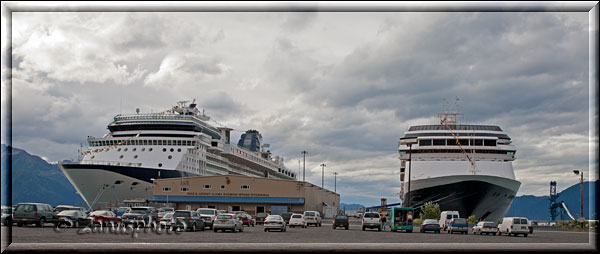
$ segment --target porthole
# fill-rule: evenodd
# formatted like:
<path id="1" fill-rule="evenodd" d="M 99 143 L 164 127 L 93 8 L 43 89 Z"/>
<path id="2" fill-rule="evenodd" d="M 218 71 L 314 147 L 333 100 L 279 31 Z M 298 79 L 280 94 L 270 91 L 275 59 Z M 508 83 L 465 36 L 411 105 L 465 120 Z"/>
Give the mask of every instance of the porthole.
<path id="1" fill-rule="evenodd" d="M 145 151 L 145 148 L 142 148 L 141 150 L 142 152 Z"/>
<path id="2" fill-rule="evenodd" d="M 172 148 L 171 147 L 170 152 L 174 152 L 174 149 Z"/>
<path id="3" fill-rule="evenodd" d="M 158 163 L 158 167 L 162 167 L 162 163 Z"/>
<path id="4" fill-rule="evenodd" d="M 179 148 L 176 150 L 179 152 L 181 152 L 181 149 Z"/>
<path id="5" fill-rule="evenodd" d="M 125 156 L 122 155 L 120 155 L 119 159 L 121 159 Z"/>
<path id="6" fill-rule="evenodd" d="M 131 150 L 135 152 L 136 150 L 136 148 L 134 148 Z"/>
<path id="7" fill-rule="evenodd" d="M 163 148 L 163 152 L 166 152 L 168 150 L 165 148 Z"/>
<path id="8" fill-rule="evenodd" d="M 154 148 L 149 148 L 150 153 L 153 149 Z"/>
<path id="9" fill-rule="evenodd" d="M 96 156 L 92 156 L 91 159 L 94 159 L 95 157 Z"/>
<path id="10" fill-rule="evenodd" d="M 120 152 L 121 150 L 121 148 L 117 148 L 119 149 L 116 151 Z"/>
<path id="11" fill-rule="evenodd" d="M 124 151 L 127 151 L 128 149 L 129 148 L 124 148 Z"/>
<path id="12" fill-rule="evenodd" d="M 137 159 L 138 157 L 138 155 L 134 155 L 134 159 Z"/>
<path id="13" fill-rule="evenodd" d="M 172 156 L 170 155 L 169 154 L 168 159 L 172 159 Z"/>

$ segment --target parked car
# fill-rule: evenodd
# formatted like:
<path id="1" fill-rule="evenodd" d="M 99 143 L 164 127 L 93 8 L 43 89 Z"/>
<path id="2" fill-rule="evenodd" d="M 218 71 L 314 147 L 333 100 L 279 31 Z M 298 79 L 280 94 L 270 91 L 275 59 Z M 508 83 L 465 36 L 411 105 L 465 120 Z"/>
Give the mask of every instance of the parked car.
<path id="1" fill-rule="evenodd" d="M 197 211 L 187 210 L 176 210 L 173 215 L 173 221 L 171 225 L 173 227 L 184 230 L 187 229 L 193 232 L 197 231 L 199 229 L 204 232 L 205 226 L 205 222 L 200 216 Z"/>
<path id="2" fill-rule="evenodd" d="M 356 216 L 356 218 L 362 218 L 363 213 L 362 215 L 362 213 L 357 213 Z"/>
<path id="3" fill-rule="evenodd" d="M 54 212 L 52 207 L 48 204 L 40 203 L 19 203 L 15 209 L 12 220 L 20 227 L 26 224 L 35 224 L 39 227 L 43 227 L 46 222 L 54 222 L 53 218 L 56 213 Z"/>
<path id="4" fill-rule="evenodd" d="M 157 210 L 153 207 L 131 207 L 130 212 L 124 213 L 121 217 L 123 224 L 127 225 L 132 224 L 137 227 L 138 225 L 149 226 L 154 222 L 158 221 L 157 216 Z"/>
<path id="5" fill-rule="evenodd" d="M 254 227 L 255 225 L 255 221 L 253 217 L 251 215 L 247 214 L 243 214 L 239 215 L 239 216 L 242 221 L 242 224 L 245 225 Z"/>
<path id="6" fill-rule="evenodd" d="M 521 217 L 505 217 L 500 225 L 498 225 L 498 234 L 502 236 L 502 233 L 506 233 L 507 235 L 512 236 L 512 235 L 516 236 L 519 234 L 523 234 L 525 238 L 526 237 L 528 236 L 529 231 L 528 224 L 529 226 L 528 220 L 527 218 Z"/>
<path id="7" fill-rule="evenodd" d="M 498 229 L 496 225 L 496 223 L 488 221 L 480 221 L 482 222 L 478 222 L 473 228 L 473 234 L 479 234 L 481 235 L 485 233 L 487 235 L 491 234 L 496 235 L 498 231 Z"/>
<path id="8" fill-rule="evenodd" d="M 239 217 L 239 215 L 227 213 L 223 213 L 223 214 L 218 215 L 215 220 L 213 226 L 213 231 L 216 232 L 219 230 L 223 231 L 227 230 L 231 230 L 234 233 L 238 231 L 243 233 L 243 227 L 242 222 Z"/>
<path id="9" fill-rule="evenodd" d="M 59 213 L 66 210 L 77 210 L 87 214 L 88 210 L 82 207 L 73 206 L 69 205 L 59 205 L 55 207 L 54 208 L 54 212 L 58 214 Z"/>
<path id="10" fill-rule="evenodd" d="M 114 212 L 105 210 L 98 210 L 93 212 L 88 216 L 92 219 L 92 223 L 94 224 L 107 225 L 105 226 L 112 225 L 117 225 L 121 224 L 121 217 L 118 217 Z"/>
<path id="11" fill-rule="evenodd" d="M 168 212 L 164 214 L 164 215 L 159 221 L 159 226 L 161 227 L 170 228 L 173 223 L 174 225 L 174 216 L 173 218 L 174 212 Z"/>
<path id="12" fill-rule="evenodd" d="M 157 210 L 157 216 L 159 219 L 163 217 L 166 213 L 173 212 L 175 212 L 175 209 L 170 207 L 162 207 Z"/>
<path id="13" fill-rule="evenodd" d="M 347 231 L 350 227 L 350 223 L 348 221 L 348 216 L 344 215 L 336 215 L 334 219 L 333 220 L 333 229 L 336 229 L 337 227 L 341 227 L 346 229 Z"/>
<path id="14" fill-rule="evenodd" d="M 282 214 L 281 215 L 281 216 L 284 220 L 286 223 L 287 224 L 289 224 L 289 221 L 293 213 L 294 214 L 293 212 L 292 212 L 286 212 Z"/>
<path id="15" fill-rule="evenodd" d="M 443 211 L 440 216 L 439 223 L 440 226 L 442 230 L 448 230 L 448 226 L 452 220 L 452 219 L 459 218 L 460 218 L 459 212 L 457 211 Z"/>
<path id="16" fill-rule="evenodd" d="M 264 230 L 265 232 L 273 230 L 279 230 L 283 232 L 287 231 L 286 230 L 286 224 L 282 216 L 278 215 L 270 215 L 265 219 L 264 224 Z"/>
<path id="17" fill-rule="evenodd" d="M 264 221 L 269 214 L 267 213 L 257 213 L 255 217 L 255 222 L 257 225 L 261 225 L 264 224 Z"/>
<path id="18" fill-rule="evenodd" d="M 380 231 L 382 230 L 381 225 L 381 221 L 380 214 L 375 212 L 367 212 L 363 214 L 362 225 L 362 229 L 364 232 L 366 228 L 376 228 Z"/>
<path id="19" fill-rule="evenodd" d="M 12 207 L 8 206 L 2 206 L 1 211 L 1 224 L 6 226 L 11 225 L 12 225 L 12 214 L 14 210 Z"/>
<path id="20" fill-rule="evenodd" d="M 436 233 L 440 233 L 441 229 L 441 228 L 437 220 L 431 219 L 425 219 L 422 223 L 420 231 L 422 233 L 424 233 L 428 231 L 432 231 Z"/>
<path id="21" fill-rule="evenodd" d="M 303 228 L 307 227 L 305 219 L 304 221 L 304 216 L 301 214 L 293 214 L 290 219 L 289 226 L 290 227 L 295 227 L 299 226 Z"/>
<path id="22" fill-rule="evenodd" d="M 321 217 L 319 212 L 315 211 L 305 211 L 303 215 L 307 225 L 308 226 L 312 224 L 316 226 L 321 227 Z"/>
<path id="23" fill-rule="evenodd" d="M 224 210 L 217 210 L 217 215 L 223 214 L 224 213 L 228 213 Z"/>
<path id="24" fill-rule="evenodd" d="M 203 218 L 205 222 L 205 226 L 209 227 L 209 229 L 212 229 L 213 227 L 213 223 L 215 219 L 218 214 L 218 212 L 216 209 L 208 208 L 198 208 L 197 211 L 199 215 Z"/>
<path id="25" fill-rule="evenodd" d="M 78 210 L 63 210 L 57 214 L 57 220 L 55 223 L 55 227 L 70 227 L 77 228 L 81 226 L 85 226 L 90 225 L 94 221 L 84 213 Z"/>
<path id="26" fill-rule="evenodd" d="M 448 233 L 452 234 L 456 232 L 459 232 L 463 234 L 468 234 L 468 223 L 466 219 L 464 218 L 455 218 L 451 220 L 451 222 L 447 225 L 448 231 Z"/>
<path id="27" fill-rule="evenodd" d="M 124 216 L 122 215 L 131 211 L 131 208 L 127 207 L 118 207 L 114 213 L 116 213 L 118 217 L 119 216 Z"/>

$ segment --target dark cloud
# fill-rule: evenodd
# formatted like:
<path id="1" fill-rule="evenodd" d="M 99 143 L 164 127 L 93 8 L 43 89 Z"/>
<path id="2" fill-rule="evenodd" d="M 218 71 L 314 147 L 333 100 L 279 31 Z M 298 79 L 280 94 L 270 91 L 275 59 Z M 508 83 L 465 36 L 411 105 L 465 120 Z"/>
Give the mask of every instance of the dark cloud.
<path id="1" fill-rule="evenodd" d="M 18 16 L 14 23 L 14 74 L 18 82 L 13 81 L 13 141 L 24 149 L 56 161 L 72 155 L 87 135 L 102 136 L 114 114 L 135 112 L 136 107 L 143 112 L 158 112 L 170 108 L 176 101 L 194 99 L 212 119 L 241 131 L 258 128 L 275 154 L 284 155 L 288 167 L 295 172 L 301 150 L 308 150 L 307 169 L 310 182 L 320 183 L 320 163 L 327 162 L 326 187 L 331 188 L 334 170 L 340 173 L 337 186 L 345 202 L 376 204 L 381 196 L 397 202 L 398 178 L 397 140 L 412 125 L 437 123 L 437 113 L 443 109 L 443 98 L 452 101 L 458 97 L 468 123 L 500 125 L 512 138 L 518 152 L 514 165 L 517 178 L 523 182 L 522 193 L 539 193 L 549 179 L 536 177 L 543 173 L 560 181 L 565 168 L 585 168 L 588 164 L 588 132 L 589 120 L 588 48 L 587 13 L 373 13 L 295 13 L 240 13 L 201 13 L 120 13 L 57 15 L 50 13 Z M 558 152 L 563 145 L 569 147 L 565 155 Z"/>

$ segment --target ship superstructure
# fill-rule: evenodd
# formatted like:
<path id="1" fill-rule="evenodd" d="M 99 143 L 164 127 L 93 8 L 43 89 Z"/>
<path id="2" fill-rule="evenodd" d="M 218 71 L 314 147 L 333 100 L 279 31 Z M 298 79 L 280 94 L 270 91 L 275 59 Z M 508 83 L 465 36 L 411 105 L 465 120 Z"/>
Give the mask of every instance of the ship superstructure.
<path id="1" fill-rule="evenodd" d="M 461 112 L 447 112 L 439 114 L 441 124 L 433 125 L 426 125 L 410 126 L 407 132 L 399 139 L 399 157 L 401 161 L 400 178 L 402 190 L 401 197 L 406 204 L 417 209 L 426 202 L 431 201 L 439 204 L 442 210 L 458 210 L 463 218 L 474 215 L 479 219 L 493 220 L 503 217 L 508 210 L 520 186 L 520 182 L 516 181 L 512 163 L 515 158 L 516 150 L 512 143 L 511 139 L 499 126 L 489 125 L 475 125 L 459 124 L 456 116 L 462 116 Z"/>
<path id="2" fill-rule="evenodd" d="M 107 127 L 110 132 L 99 138 L 88 137 L 89 148 L 82 153 L 83 157 L 78 163 L 60 163 L 60 168 L 90 207 L 94 209 L 118 204 L 128 199 L 151 197 L 153 179 L 178 177 L 234 174 L 283 179 L 296 179 L 296 174 L 286 168 L 281 157 L 271 155 L 268 144 L 262 144 L 262 136 L 257 130 L 250 130 L 243 134 L 238 146 L 230 142 L 232 128 L 214 126 L 209 123 L 210 117 L 199 110 L 194 102 L 181 101 L 175 106 L 163 112 L 141 114 L 137 109 L 135 114 L 116 115 Z M 251 142 L 244 141 L 251 136 Z"/>

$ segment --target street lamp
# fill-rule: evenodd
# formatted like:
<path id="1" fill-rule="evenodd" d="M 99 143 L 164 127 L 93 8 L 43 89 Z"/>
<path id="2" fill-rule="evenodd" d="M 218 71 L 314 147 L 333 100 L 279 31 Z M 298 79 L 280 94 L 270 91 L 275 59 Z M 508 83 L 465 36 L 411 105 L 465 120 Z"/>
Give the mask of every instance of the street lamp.
<path id="1" fill-rule="evenodd" d="M 319 166 L 322 166 L 322 188 L 324 188 L 324 168 L 326 165 L 327 164 L 323 163 Z"/>
<path id="2" fill-rule="evenodd" d="M 417 144 L 417 139 L 415 138 L 411 138 L 413 139 L 401 139 L 399 143 L 404 145 L 408 145 L 409 147 L 409 161 L 408 178 L 407 195 L 406 193 L 407 199 L 407 205 L 404 207 L 410 207 L 411 203 L 410 188 L 411 178 L 410 180 L 411 175 L 411 171 L 412 153 L 412 146 L 413 144 Z"/>
<path id="3" fill-rule="evenodd" d="M 335 172 L 334 173 L 334 192 L 337 193 L 336 186 L 337 186 L 336 182 L 337 174 L 339 173 Z"/>
<path id="4" fill-rule="evenodd" d="M 580 175 L 581 196 L 580 206 L 581 204 L 580 211 L 580 218 L 582 222 L 581 226 L 583 229 L 584 225 L 584 221 L 583 208 L 583 186 L 584 174 L 582 170 L 581 172 L 578 170 L 573 170 L 573 173 L 576 175 Z"/>
<path id="5" fill-rule="evenodd" d="M 305 182 L 305 158 L 307 153 L 305 150 L 300 153 L 303 154 L 303 162 L 304 160 L 303 165 L 303 182 Z"/>

